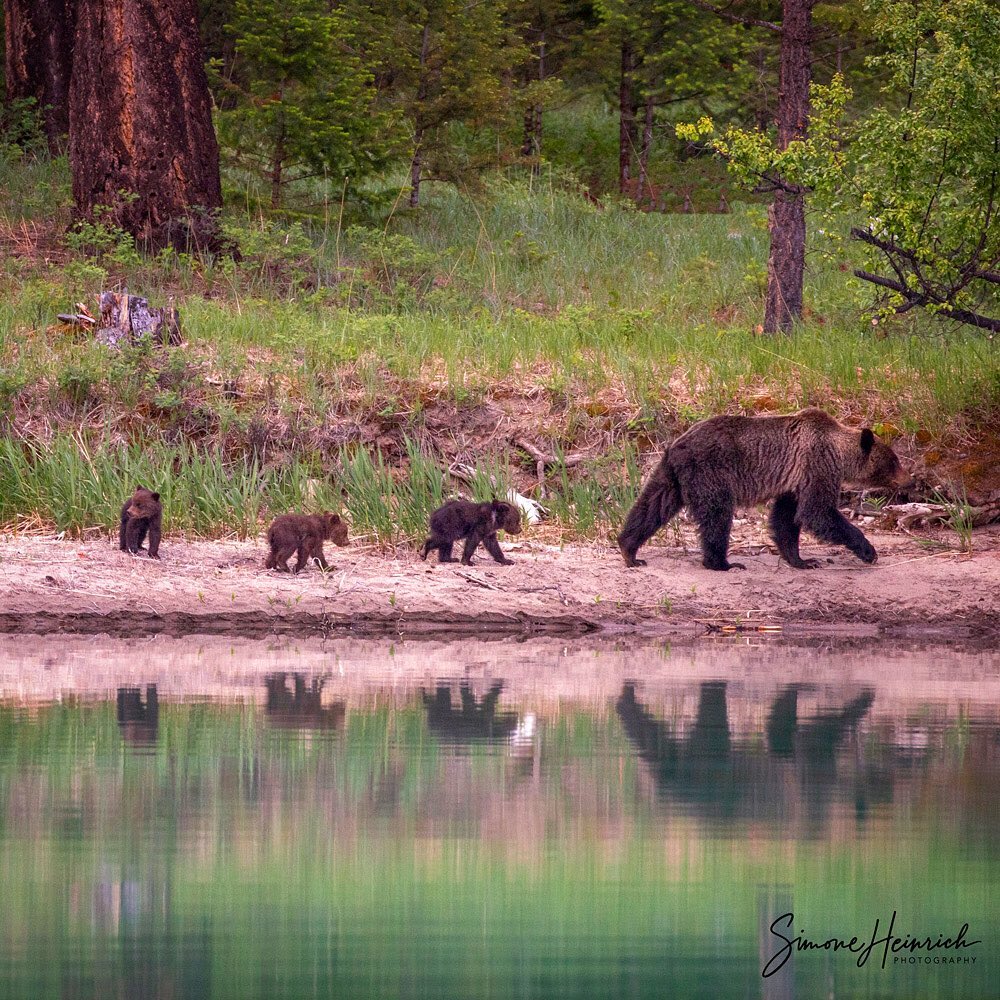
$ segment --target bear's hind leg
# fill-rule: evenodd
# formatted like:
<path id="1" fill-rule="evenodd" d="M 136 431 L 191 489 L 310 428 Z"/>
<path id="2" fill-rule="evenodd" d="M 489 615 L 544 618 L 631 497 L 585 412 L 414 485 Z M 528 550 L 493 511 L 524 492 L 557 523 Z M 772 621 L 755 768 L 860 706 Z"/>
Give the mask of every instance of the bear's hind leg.
<path id="1" fill-rule="evenodd" d="M 786 492 L 778 496 L 775 500 L 770 513 L 770 528 L 782 558 L 794 568 L 805 569 L 817 568 L 822 564 L 816 559 L 802 560 L 799 549 L 800 527 L 796 521 L 797 503 L 794 493 Z"/>
<path id="2" fill-rule="evenodd" d="M 638 549 L 677 514 L 682 505 L 682 498 L 673 472 L 664 458 L 652 475 L 629 512 L 617 540 L 621 552 L 628 567 L 640 567 L 646 565 L 646 561 L 635 557 Z"/>
<path id="3" fill-rule="evenodd" d="M 280 572 L 289 572 L 288 561 L 296 550 L 296 544 L 289 546 L 285 546 L 277 548 L 273 556 L 274 568 Z"/>

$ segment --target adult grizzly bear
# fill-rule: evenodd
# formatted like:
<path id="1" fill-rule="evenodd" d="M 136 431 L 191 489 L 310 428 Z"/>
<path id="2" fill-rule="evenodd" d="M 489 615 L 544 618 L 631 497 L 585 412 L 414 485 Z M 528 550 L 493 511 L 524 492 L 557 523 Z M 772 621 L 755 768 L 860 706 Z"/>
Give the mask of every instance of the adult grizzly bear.
<path id="1" fill-rule="evenodd" d="M 315 558 L 323 570 L 329 569 L 323 551 L 323 541 L 329 539 L 339 546 L 348 546 L 348 525 L 334 512 L 314 515 L 288 514 L 276 517 L 268 529 L 268 540 L 270 551 L 265 564 L 267 569 L 274 569 L 285 572 L 289 572 L 288 559 L 297 551 L 297 562 L 293 572 L 300 573 L 310 558 Z"/>
<path id="2" fill-rule="evenodd" d="M 896 488 L 909 483 L 896 454 L 869 429 L 848 428 L 817 408 L 809 408 L 788 416 L 719 416 L 700 421 L 670 444 L 628 515 L 617 542 L 628 566 L 642 566 L 644 561 L 636 558 L 637 549 L 685 505 L 698 525 L 705 568 L 716 570 L 745 567 L 726 561 L 734 508 L 774 499 L 769 525 L 781 556 L 794 568 L 818 568 L 820 560 L 800 558 L 799 531 L 804 526 L 822 541 L 844 545 L 866 563 L 875 563 L 878 554 L 861 531 L 843 517 L 836 506 L 843 481 L 862 486 Z"/>
<path id="3" fill-rule="evenodd" d="M 496 530 L 503 530 L 511 534 L 518 534 L 521 530 L 520 515 L 516 505 L 501 501 L 479 503 L 463 500 L 454 500 L 446 503 L 434 511 L 430 518 L 430 535 L 426 540 L 420 557 L 425 560 L 429 551 L 437 548 L 440 562 L 453 562 L 452 547 L 459 539 L 466 539 L 461 562 L 469 566 L 476 549 L 481 542 L 497 562 L 503 565 L 512 565 L 514 561 L 506 558 L 499 545 Z"/>
<path id="4" fill-rule="evenodd" d="M 121 509 L 119 542 L 121 551 L 127 551 L 133 554 L 143 551 L 143 544 L 148 531 L 149 541 L 149 558 L 159 559 L 158 548 L 161 537 L 162 523 L 162 506 L 159 493 L 149 490 L 142 486 L 138 486 L 133 496 L 126 501 Z"/>

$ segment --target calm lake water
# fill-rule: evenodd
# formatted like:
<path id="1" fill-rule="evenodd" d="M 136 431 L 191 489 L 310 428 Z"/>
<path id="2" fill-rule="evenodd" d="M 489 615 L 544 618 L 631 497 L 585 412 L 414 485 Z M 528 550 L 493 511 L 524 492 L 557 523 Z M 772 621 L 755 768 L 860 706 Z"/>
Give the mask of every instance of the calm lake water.
<path id="1" fill-rule="evenodd" d="M 870 641 L 794 645 L 778 640 L 728 640 L 669 648 L 557 643 L 233 642 L 217 639 L 126 641 L 0 636 L 0 998 L 294 998 L 985 997 L 1000 996 L 1000 653 L 953 648 L 884 648 Z M 798 951 L 774 974 L 786 936 L 818 942 L 857 939 L 853 948 Z M 888 934 L 925 947 L 891 953 L 879 942 L 859 969 L 859 947 Z"/>

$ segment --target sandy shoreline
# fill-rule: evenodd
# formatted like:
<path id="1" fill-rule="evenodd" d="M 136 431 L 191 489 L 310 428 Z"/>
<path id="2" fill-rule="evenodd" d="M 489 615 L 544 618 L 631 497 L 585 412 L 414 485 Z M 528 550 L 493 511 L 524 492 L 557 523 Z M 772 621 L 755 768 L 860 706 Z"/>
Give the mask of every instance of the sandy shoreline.
<path id="1" fill-rule="evenodd" d="M 264 570 L 265 542 L 163 540 L 160 562 L 120 552 L 110 539 L 84 541 L 35 536 L 0 536 L 0 632 L 74 632 L 118 635 L 185 634 L 352 634 L 369 636 L 522 635 L 578 635 L 587 633 L 684 635 L 731 624 L 752 629 L 762 625 L 780 626 L 784 631 L 910 632 L 984 636 L 1000 632 L 1000 525 L 975 533 L 972 555 L 927 546 L 949 540 L 864 529 L 880 553 L 879 562 L 868 568 L 842 549 L 805 540 L 803 554 L 824 559 L 821 570 L 794 571 L 767 549 L 764 521 L 754 517 L 738 523 L 731 554 L 747 564 L 745 572 L 714 573 L 701 568 L 693 531 L 684 525 L 677 545 L 671 531 L 662 533 L 664 544 L 647 547 L 648 567 L 630 571 L 610 545 L 547 546 L 524 535 L 503 545 L 515 566 L 500 566 L 481 553 L 471 567 L 425 563 L 406 548 L 387 554 L 357 545 L 328 552 L 334 571 L 324 575 L 314 566 L 295 577 Z"/>

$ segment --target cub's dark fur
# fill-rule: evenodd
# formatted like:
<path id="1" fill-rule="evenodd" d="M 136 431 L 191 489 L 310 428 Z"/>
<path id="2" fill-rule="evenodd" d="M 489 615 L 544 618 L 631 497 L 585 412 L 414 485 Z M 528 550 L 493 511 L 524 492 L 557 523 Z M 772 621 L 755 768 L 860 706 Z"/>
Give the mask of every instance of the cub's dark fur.
<path id="1" fill-rule="evenodd" d="M 628 566 L 645 565 L 636 557 L 637 549 L 686 505 L 700 532 L 704 567 L 720 571 L 743 566 L 726 561 L 734 508 L 774 499 L 769 524 L 781 556 L 794 568 L 817 568 L 820 561 L 802 559 L 799 552 L 800 529 L 805 526 L 821 541 L 844 545 L 866 563 L 875 563 L 878 554 L 861 531 L 842 516 L 836 506 L 843 481 L 863 486 L 894 488 L 905 486 L 909 480 L 893 450 L 867 429 L 847 428 L 819 409 L 810 408 L 791 415 L 750 417 L 718 416 L 697 423 L 670 445 L 627 517 L 617 542 Z"/>
<path id="2" fill-rule="evenodd" d="M 462 500 L 456 500 L 446 503 L 432 513 L 430 520 L 430 535 L 425 542 L 421 555 L 424 560 L 431 549 L 438 549 L 440 562 L 452 562 L 452 546 L 459 539 L 466 539 L 461 562 L 468 566 L 478 545 L 482 543 L 497 562 L 504 565 L 510 565 L 514 562 L 504 556 L 497 538 L 497 530 L 503 530 L 511 534 L 518 534 L 521 530 L 520 515 L 516 506 L 507 502 L 497 501 L 478 503 Z"/>
<path id="3" fill-rule="evenodd" d="M 288 559 L 297 551 L 297 560 L 294 570 L 295 574 L 301 571 L 309 559 L 314 558 L 325 571 L 328 567 L 323 550 L 323 540 L 332 540 L 337 546 L 346 546 L 348 542 L 348 526 L 337 514 L 328 512 L 315 515 L 287 514 L 276 517 L 268 529 L 268 542 L 271 549 L 266 561 L 266 568 L 289 572 Z"/>
<path id="4" fill-rule="evenodd" d="M 144 551 L 143 544 L 148 531 L 149 541 L 148 557 L 158 559 L 158 548 L 161 536 L 162 510 L 159 494 L 139 485 L 133 495 L 123 506 L 121 512 L 119 541 L 121 550 L 133 553 Z"/>

